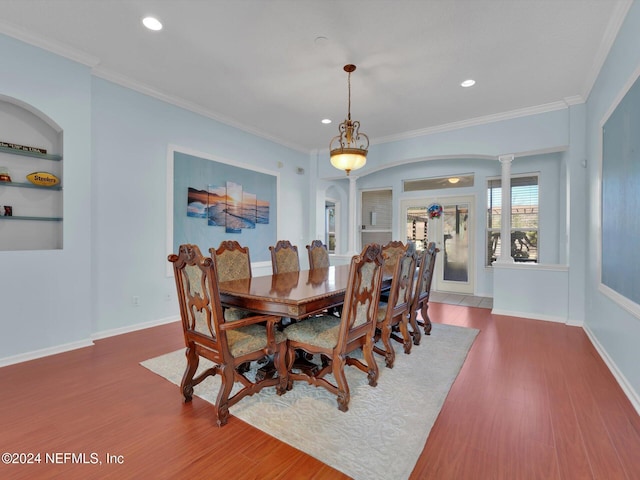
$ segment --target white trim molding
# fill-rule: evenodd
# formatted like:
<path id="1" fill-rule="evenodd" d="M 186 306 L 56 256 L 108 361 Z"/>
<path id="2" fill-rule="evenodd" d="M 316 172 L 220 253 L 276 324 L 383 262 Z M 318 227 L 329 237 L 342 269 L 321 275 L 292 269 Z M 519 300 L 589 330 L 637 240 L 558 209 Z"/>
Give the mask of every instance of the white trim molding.
<path id="1" fill-rule="evenodd" d="M 596 350 L 607 366 L 618 383 L 638 414 L 640 415 L 640 395 L 633 388 L 629 382 L 613 360 L 607 353 L 605 349 L 598 341 L 596 336 L 588 327 L 584 326 L 583 329 L 587 335 Z"/>
<path id="2" fill-rule="evenodd" d="M 176 322 L 181 320 L 179 316 L 171 316 L 147 322 L 135 324 L 108 330 L 97 332 L 91 335 L 92 340 L 98 340 L 110 337 L 133 332 L 150 328 L 171 323 Z"/>
<path id="3" fill-rule="evenodd" d="M 78 341 L 64 344 L 24 353 L 4 358 L 0 358 L 0 367 L 3 367 L 45 357 L 62 353 L 82 348 L 93 346 L 95 344 L 89 339 L 88 339 Z"/>

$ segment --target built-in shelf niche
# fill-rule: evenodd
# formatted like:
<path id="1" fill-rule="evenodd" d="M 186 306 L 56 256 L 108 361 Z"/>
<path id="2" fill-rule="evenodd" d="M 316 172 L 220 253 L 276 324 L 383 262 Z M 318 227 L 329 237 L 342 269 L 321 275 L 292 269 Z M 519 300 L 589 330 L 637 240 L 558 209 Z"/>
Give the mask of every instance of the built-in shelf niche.
<path id="1" fill-rule="evenodd" d="M 63 176 L 62 131 L 51 119 L 37 109 L 18 100 L 0 95 L 0 142 L 47 150 L 45 153 L 0 145 L 0 167 L 8 171 L 12 182 L 0 182 L 0 251 L 35 250 L 48 250 L 63 248 L 63 197 L 64 185 Z M 60 183 L 53 186 L 34 185 L 26 177 L 33 172 L 44 172 L 53 174 L 60 179 Z M 5 205 L 11 207 L 11 216 L 6 215 Z"/>

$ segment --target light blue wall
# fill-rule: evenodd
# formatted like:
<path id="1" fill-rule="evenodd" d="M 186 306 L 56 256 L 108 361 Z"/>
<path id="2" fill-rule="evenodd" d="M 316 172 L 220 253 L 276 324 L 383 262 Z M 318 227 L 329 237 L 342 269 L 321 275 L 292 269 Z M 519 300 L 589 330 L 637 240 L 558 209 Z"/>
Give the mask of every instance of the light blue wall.
<path id="1" fill-rule="evenodd" d="M 601 123 L 628 82 L 632 80 L 640 68 L 640 3 L 634 2 L 628 13 L 616 40 L 595 84 L 587 103 L 587 148 L 589 216 L 587 221 L 588 251 L 586 293 L 586 326 L 600 347 L 616 367 L 619 379 L 628 392 L 632 391 L 637 406 L 640 405 L 640 320 L 599 291 L 598 287 L 600 282 L 598 260 L 600 230 L 599 191 L 600 181 L 601 138 Z M 639 254 L 634 254 L 629 257 L 629 261 L 636 262 L 636 274 L 640 269 Z M 640 186 L 640 177 L 634 182 Z"/>
<path id="2" fill-rule="evenodd" d="M 170 145 L 278 173 L 280 178 L 280 215 L 303 220 L 278 222 L 278 236 L 304 244 L 308 240 L 309 174 L 297 174 L 299 166 L 308 172 L 309 157 L 301 153 L 131 90 L 92 76 L 90 68 L 0 34 L 0 94 L 31 106 L 56 122 L 63 131 L 64 227 L 63 250 L 0 252 L 0 327 L 0 365 L 89 344 L 92 337 L 127 330 L 179 317 L 173 281 L 166 273 L 167 258 L 167 158 Z M 133 306 L 132 296 L 140 297 L 140 306 Z"/>
<path id="3" fill-rule="evenodd" d="M 485 267 L 486 237 L 485 231 L 486 221 L 486 191 L 488 178 L 500 177 L 502 165 L 496 160 L 473 158 L 449 158 L 428 160 L 396 166 L 357 178 L 358 190 L 392 188 L 394 217 L 399 218 L 401 211 L 401 201 L 413 198 L 460 196 L 475 196 L 475 208 L 474 233 L 476 238 L 475 253 L 475 272 L 476 294 L 482 296 L 493 296 L 493 284 L 492 269 Z M 540 191 L 540 241 L 539 248 L 540 262 L 550 264 L 559 264 L 560 252 L 564 249 L 565 225 L 559 221 L 559 214 L 565 207 L 565 185 L 561 181 L 561 172 L 564 157 L 562 153 L 517 157 L 512 164 L 512 174 L 539 173 Z M 402 180 L 467 174 L 474 174 L 474 187 L 414 192 L 403 192 Z M 402 230 L 398 221 L 393 224 L 392 238 L 404 241 L 406 233 Z"/>
<path id="4" fill-rule="evenodd" d="M 369 150 L 366 166 L 351 175 L 363 176 L 375 171 L 388 168 L 389 165 L 419 161 L 430 158 L 465 157 L 472 157 L 476 156 L 496 158 L 500 155 L 513 153 L 517 154 L 547 151 L 561 151 L 569 146 L 570 118 L 566 107 L 558 110 L 505 120 L 422 136 L 400 141 L 372 145 Z M 318 176 L 327 179 L 342 179 L 344 174 L 330 165 L 328 152 L 318 155 Z"/>
<path id="5" fill-rule="evenodd" d="M 178 316 L 174 279 L 166 276 L 167 258 L 166 246 L 167 156 L 169 145 L 175 145 L 210 156 L 279 173 L 280 183 L 278 236 L 295 242 L 304 242 L 309 227 L 306 221 L 309 202 L 308 190 L 302 186 L 308 181 L 308 174 L 298 175 L 295 170 L 300 167 L 308 171 L 308 159 L 305 155 L 196 114 L 95 77 L 92 83 L 92 122 L 94 177 L 94 215 L 99 221 L 95 222 L 93 234 L 94 258 L 96 265 L 94 301 L 95 333 Z M 140 306 L 133 306 L 132 296 L 140 297 Z M 292 222 L 292 218 L 304 220 Z"/>
<path id="6" fill-rule="evenodd" d="M 91 182 L 90 73 L 88 68 L 0 34 L 0 94 L 31 105 L 54 121 L 63 131 L 64 159 L 64 246 L 63 250 L 8 252 L 0 252 L 0 359 L 50 347 L 86 341 L 91 333 Z"/>

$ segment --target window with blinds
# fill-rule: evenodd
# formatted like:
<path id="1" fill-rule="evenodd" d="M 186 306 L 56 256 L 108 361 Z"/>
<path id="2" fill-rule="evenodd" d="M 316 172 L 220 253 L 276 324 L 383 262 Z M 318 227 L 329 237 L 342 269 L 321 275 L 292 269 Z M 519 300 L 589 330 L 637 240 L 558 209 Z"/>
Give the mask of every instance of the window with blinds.
<path id="1" fill-rule="evenodd" d="M 516 176 L 511 178 L 511 255 L 516 262 L 538 262 L 539 208 L 538 174 L 532 175 Z M 488 179 L 487 198 L 487 265 L 491 265 L 501 253 L 501 240 L 500 236 L 501 220 L 501 198 L 502 192 L 501 179 Z"/>

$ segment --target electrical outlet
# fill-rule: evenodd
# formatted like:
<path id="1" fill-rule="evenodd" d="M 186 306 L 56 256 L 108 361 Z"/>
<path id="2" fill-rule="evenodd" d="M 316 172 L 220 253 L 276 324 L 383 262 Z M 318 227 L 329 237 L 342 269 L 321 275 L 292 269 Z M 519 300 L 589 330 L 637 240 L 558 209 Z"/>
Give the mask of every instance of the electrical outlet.
<path id="1" fill-rule="evenodd" d="M 140 306 L 140 297 L 138 296 L 133 296 L 132 299 L 132 304 L 135 306 Z"/>

